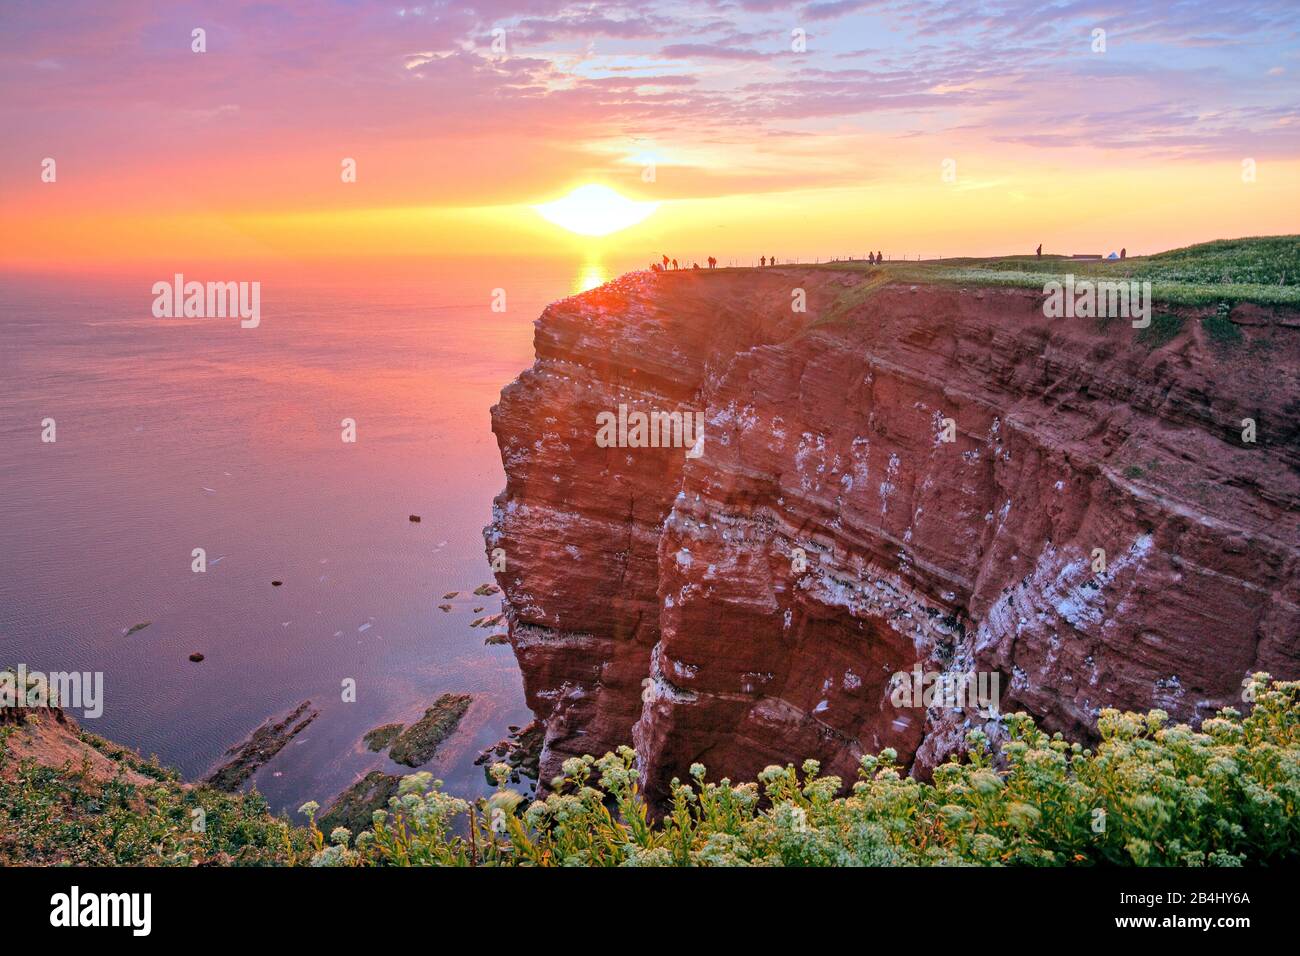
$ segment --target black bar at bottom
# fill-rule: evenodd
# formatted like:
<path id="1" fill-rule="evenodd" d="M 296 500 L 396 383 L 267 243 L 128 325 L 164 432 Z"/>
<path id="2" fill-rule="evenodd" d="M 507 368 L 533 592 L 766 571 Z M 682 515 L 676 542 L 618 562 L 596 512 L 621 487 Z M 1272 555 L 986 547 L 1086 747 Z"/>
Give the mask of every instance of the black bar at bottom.
<path id="1" fill-rule="evenodd" d="M 449 928 L 489 945 L 541 942 L 576 932 L 586 937 L 622 927 L 636 937 L 666 932 L 665 945 L 689 927 L 717 928 L 731 946 L 751 935 L 770 942 L 774 926 L 824 939 L 871 941 L 883 933 L 921 934 L 932 941 L 966 927 L 999 939 L 1033 929 L 1053 934 L 1039 940 L 1198 934 L 1222 941 L 1261 928 L 1277 933 L 1290 928 L 1295 918 L 1290 870 L 1231 869 L 1135 870 L 922 869 L 724 870 L 523 870 L 99 869 L 0 869 L 0 913 L 11 939 L 110 937 L 126 945 L 242 938 L 244 942 L 339 945 L 350 937 L 389 947 L 404 942 L 446 941 Z M 142 929 L 143 896 L 129 902 L 117 896 L 103 908 L 109 918 L 116 909 L 124 926 L 52 926 L 70 910 L 74 885 L 79 903 L 98 915 L 101 900 L 85 901 L 92 894 L 149 894 L 148 936 L 136 936 L 128 914 Z"/>

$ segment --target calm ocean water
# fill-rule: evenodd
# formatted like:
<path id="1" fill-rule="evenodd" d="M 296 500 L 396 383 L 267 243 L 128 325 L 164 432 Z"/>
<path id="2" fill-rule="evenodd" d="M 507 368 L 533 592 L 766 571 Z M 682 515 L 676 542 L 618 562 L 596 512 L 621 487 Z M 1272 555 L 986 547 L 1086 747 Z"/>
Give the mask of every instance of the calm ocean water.
<path id="1" fill-rule="evenodd" d="M 471 619 L 500 609 L 499 595 L 480 599 L 469 592 L 492 579 L 480 535 L 504 478 L 488 415 L 502 387 L 532 362 L 532 324 L 545 304 L 606 277 L 601 267 L 569 262 L 531 265 L 463 264 L 400 283 L 285 284 L 263 281 L 261 327 L 243 330 L 233 319 L 154 319 L 150 287 L 161 275 L 125 279 L 0 277 L 0 664 L 104 673 L 104 715 L 82 725 L 197 777 L 263 720 L 309 698 L 322 715 L 253 778 L 276 810 L 329 798 L 369 769 L 402 770 L 362 745 L 363 732 L 383 722 L 413 720 L 443 691 L 473 692 L 476 703 L 429 768 L 459 794 L 486 790 L 476 754 L 530 718 L 511 648 L 487 645 Z M 507 288 L 507 312 L 490 311 L 491 289 Z M 40 442 L 41 420 L 57 421 L 57 443 Z M 341 441 L 343 418 L 357 420 L 357 444 Z M 207 551 L 208 572 L 191 572 L 191 551 Z M 345 677 L 357 681 L 357 702 L 341 701 Z M 453 589 L 461 592 L 449 614 L 436 607 Z M 243 279 L 195 273 L 194 279 Z"/>

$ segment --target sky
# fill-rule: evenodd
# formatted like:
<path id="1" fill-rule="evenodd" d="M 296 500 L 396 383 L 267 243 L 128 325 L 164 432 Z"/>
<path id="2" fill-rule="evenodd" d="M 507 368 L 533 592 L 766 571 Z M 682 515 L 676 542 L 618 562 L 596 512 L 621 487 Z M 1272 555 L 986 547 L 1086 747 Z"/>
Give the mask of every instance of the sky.
<path id="1" fill-rule="evenodd" d="M 14 269 L 115 268 L 146 263 L 276 261 L 291 263 L 571 254 L 745 261 L 760 254 L 807 259 L 886 251 L 893 257 L 1011 254 L 1031 251 L 1147 253 L 1217 238 L 1300 232 L 1300 5 L 1293 0 L 1207 3 L 857 0 L 585 3 L 533 0 L 450 2 L 137 2 L 133 0 L 5 0 L 0 13 L 0 256 Z M 657 208 L 640 223 L 604 237 L 575 236 L 533 209 L 591 182 Z M 344 181 L 344 160 L 355 161 L 355 182 Z"/>

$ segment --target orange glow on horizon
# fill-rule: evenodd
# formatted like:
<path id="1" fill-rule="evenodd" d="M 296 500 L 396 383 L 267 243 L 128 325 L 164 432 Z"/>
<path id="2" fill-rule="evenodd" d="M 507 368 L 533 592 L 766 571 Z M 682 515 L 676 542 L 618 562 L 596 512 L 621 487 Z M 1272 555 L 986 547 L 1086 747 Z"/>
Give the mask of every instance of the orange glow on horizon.
<path id="1" fill-rule="evenodd" d="M 63 204 L 43 210 L 39 192 L 10 209 L 0 248 L 8 268 L 44 270 L 96 266 L 106 269 L 148 261 L 259 261 L 278 262 L 468 256 L 559 257 L 647 262 L 665 253 L 687 262 L 715 255 L 725 262 L 771 255 L 807 261 L 883 250 L 892 257 L 985 256 L 1023 252 L 1042 242 L 1050 252 L 1108 252 L 1124 245 L 1135 256 L 1217 238 L 1291 233 L 1300 219 L 1300 193 L 1288 185 L 1300 180 L 1300 162 L 1264 165 L 1257 181 L 1245 184 L 1232 163 L 1182 164 L 1168 168 L 1099 168 L 1028 173 L 1003 181 L 984 179 L 975 163 L 955 185 L 915 174 L 865 186 L 677 199 L 659 204 L 652 216 L 603 237 L 575 235 L 541 219 L 530 204 L 471 207 L 414 207 L 256 211 L 195 209 L 162 214 L 88 210 Z"/>

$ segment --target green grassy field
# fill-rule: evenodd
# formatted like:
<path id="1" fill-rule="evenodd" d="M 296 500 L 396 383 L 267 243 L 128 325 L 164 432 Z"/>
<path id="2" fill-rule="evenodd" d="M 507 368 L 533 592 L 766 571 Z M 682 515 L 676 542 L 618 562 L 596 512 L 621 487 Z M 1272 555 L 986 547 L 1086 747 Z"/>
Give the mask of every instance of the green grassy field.
<path id="1" fill-rule="evenodd" d="M 1162 304 L 1190 306 L 1247 303 L 1300 307 L 1300 235 L 1222 240 L 1125 260 L 1076 260 L 1060 256 L 1023 256 L 887 262 L 883 268 L 857 261 L 824 263 L 813 268 L 849 271 L 875 272 L 885 277 L 862 294 L 889 282 L 935 283 L 1043 289 L 1045 283 L 1072 273 L 1076 278 L 1151 281 L 1153 298 Z"/>

